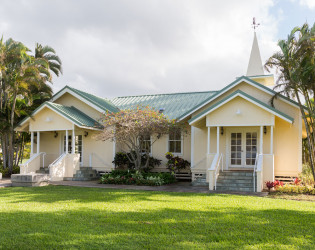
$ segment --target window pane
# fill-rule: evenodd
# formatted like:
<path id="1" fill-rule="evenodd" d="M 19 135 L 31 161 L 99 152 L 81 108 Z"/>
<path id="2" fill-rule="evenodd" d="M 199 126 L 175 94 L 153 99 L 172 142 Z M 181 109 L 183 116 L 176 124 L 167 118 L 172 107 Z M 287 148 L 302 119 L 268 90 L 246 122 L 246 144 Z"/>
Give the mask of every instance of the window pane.
<path id="1" fill-rule="evenodd" d="M 176 153 L 181 153 L 181 141 L 177 141 L 175 145 L 176 145 Z"/>
<path id="2" fill-rule="evenodd" d="M 169 150 L 170 152 L 174 152 L 175 148 L 174 142 L 175 143 L 174 141 L 170 141 L 169 144 Z"/>

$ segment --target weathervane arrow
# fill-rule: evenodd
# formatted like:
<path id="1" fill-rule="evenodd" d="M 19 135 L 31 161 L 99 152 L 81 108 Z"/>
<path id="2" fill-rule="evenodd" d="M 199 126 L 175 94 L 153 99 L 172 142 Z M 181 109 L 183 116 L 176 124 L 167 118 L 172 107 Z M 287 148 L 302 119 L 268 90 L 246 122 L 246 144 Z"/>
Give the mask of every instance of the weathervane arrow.
<path id="1" fill-rule="evenodd" d="M 253 17 L 253 21 L 252 26 L 255 32 L 256 28 L 260 25 L 260 23 L 256 23 L 256 21 L 255 17 Z"/>

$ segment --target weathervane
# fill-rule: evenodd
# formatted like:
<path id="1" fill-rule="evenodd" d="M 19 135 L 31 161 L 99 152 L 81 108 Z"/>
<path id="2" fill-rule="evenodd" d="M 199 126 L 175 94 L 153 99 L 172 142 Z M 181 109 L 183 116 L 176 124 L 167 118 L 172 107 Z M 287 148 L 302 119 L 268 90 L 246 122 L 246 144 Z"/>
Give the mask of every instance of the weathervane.
<path id="1" fill-rule="evenodd" d="M 253 21 L 252 26 L 255 32 L 256 28 L 260 25 L 260 23 L 256 23 L 255 17 L 253 17 Z"/>

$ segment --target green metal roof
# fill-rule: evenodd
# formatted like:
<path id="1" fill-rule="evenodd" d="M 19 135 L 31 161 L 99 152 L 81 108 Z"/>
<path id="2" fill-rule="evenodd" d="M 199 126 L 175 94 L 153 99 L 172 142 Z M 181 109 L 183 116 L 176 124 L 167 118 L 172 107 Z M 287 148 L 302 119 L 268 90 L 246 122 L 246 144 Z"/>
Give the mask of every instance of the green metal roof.
<path id="1" fill-rule="evenodd" d="M 131 109 L 137 106 L 149 106 L 157 110 L 164 109 L 163 113 L 171 119 L 175 119 L 185 113 L 193 107 L 200 104 L 205 100 L 214 95 L 217 91 L 208 91 L 204 92 L 192 92 L 184 93 L 164 94 L 148 95 L 132 96 L 118 97 L 111 100 L 114 105 L 120 109 Z"/>
<path id="2" fill-rule="evenodd" d="M 65 86 L 65 87 L 56 93 L 53 97 L 53 98 L 65 89 L 68 89 L 74 92 L 86 100 L 92 103 L 101 109 L 105 111 L 115 112 L 119 111 L 111 102 L 110 100 L 96 96 L 92 94 L 79 90 L 69 86 Z"/>
<path id="3" fill-rule="evenodd" d="M 225 102 L 225 101 L 238 95 L 238 94 L 242 95 L 246 97 L 254 102 L 263 106 L 270 111 L 271 111 L 291 121 L 292 124 L 294 120 L 292 117 L 291 117 L 280 111 L 253 97 L 240 90 L 238 90 L 234 92 L 221 100 L 203 111 L 188 121 L 190 123 L 191 123 L 206 115 L 211 110 Z"/>
<path id="4" fill-rule="evenodd" d="M 86 127 L 97 128 L 101 129 L 103 127 L 99 123 L 92 118 L 87 115 L 76 108 L 72 106 L 71 107 L 58 104 L 50 102 L 46 102 L 43 104 L 45 104 L 53 109 L 59 113 L 60 113 L 65 116 L 76 124 L 76 125 Z"/>
<path id="5" fill-rule="evenodd" d="M 87 115 L 76 108 L 72 106 L 71 107 L 51 102 L 46 101 L 35 110 L 32 113 L 32 115 L 42 108 L 45 105 L 49 107 L 58 113 L 64 116 L 70 120 L 76 125 L 80 127 L 87 127 L 92 128 L 101 129 L 104 127 L 103 126 L 92 118 Z M 31 117 L 29 116 L 25 118 L 16 126 L 16 127 L 20 126 Z"/>

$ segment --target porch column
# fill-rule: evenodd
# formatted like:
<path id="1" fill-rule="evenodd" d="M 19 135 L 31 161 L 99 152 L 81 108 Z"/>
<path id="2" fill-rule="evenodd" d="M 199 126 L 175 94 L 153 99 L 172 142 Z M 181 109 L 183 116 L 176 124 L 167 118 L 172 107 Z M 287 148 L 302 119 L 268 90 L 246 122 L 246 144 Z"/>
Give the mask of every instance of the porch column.
<path id="1" fill-rule="evenodd" d="M 263 126 L 260 126 L 260 143 L 259 154 L 263 154 Z"/>
<path id="2" fill-rule="evenodd" d="M 66 142 L 65 153 L 68 154 L 68 130 L 66 130 Z"/>
<path id="3" fill-rule="evenodd" d="M 220 131 L 220 127 L 217 127 L 217 154 L 219 154 L 219 142 L 220 136 L 219 138 Z"/>
<path id="4" fill-rule="evenodd" d="M 40 133 L 41 132 L 37 131 L 37 154 L 39 154 L 40 150 Z"/>
<path id="5" fill-rule="evenodd" d="M 73 128 L 72 133 L 72 152 L 70 153 L 75 154 L 75 131 Z"/>
<path id="6" fill-rule="evenodd" d="M 194 165 L 194 136 L 195 138 L 194 133 L 194 126 L 191 126 L 191 167 L 195 166 Z"/>
<path id="7" fill-rule="evenodd" d="M 34 133 L 32 130 L 31 135 L 31 150 L 30 155 L 32 156 L 34 152 L 33 147 L 34 149 Z"/>
<path id="8" fill-rule="evenodd" d="M 270 154 L 273 154 L 273 126 L 270 126 Z"/>
<path id="9" fill-rule="evenodd" d="M 210 154 L 210 127 L 208 127 L 208 133 L 207 140 L 208 138 L 207 143 L 207 154 Z"/>

